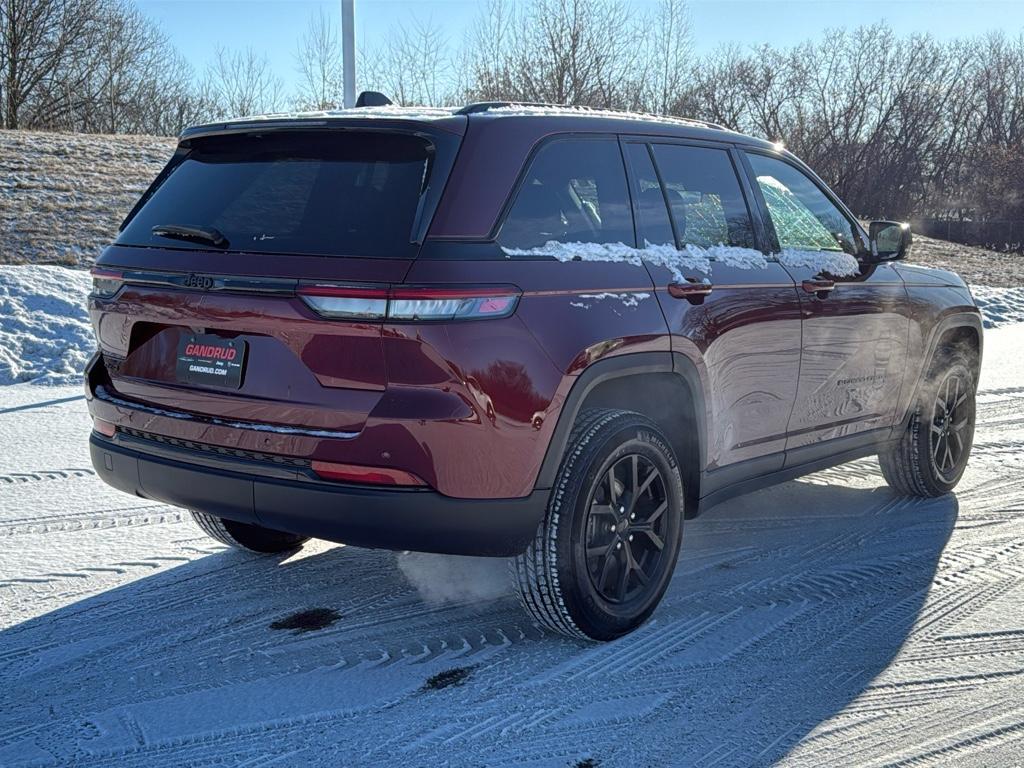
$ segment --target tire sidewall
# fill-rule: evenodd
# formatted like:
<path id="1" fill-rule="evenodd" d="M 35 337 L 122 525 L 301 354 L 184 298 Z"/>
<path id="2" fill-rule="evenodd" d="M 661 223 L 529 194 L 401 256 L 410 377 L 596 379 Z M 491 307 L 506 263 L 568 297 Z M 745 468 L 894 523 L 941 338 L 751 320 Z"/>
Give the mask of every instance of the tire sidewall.
<path id="1" fill-rule="evenodd" d="M 923 387 L 918 409 L 914 417 L 911 427 L 914 432 L 915 454 L 920 475 L 933 493 L 939 495 L 952 491 L 958 483 L 966 468 L 973 443 L 973 436 L 976 416 L 975 381 L 969 362 L 962 353 L 953 352 L 944 357 Z M 952 373 L 957 373 L 970 387 L 967 400 L 968 414 L 968 427 L 962 459 L 957 470 L 949 480 L 943 479 L 938 473 L 934 465 L 931 447 L 930 430 L 933 416 L 934 402 L 943 381 Z"/>
<path id="2" fill-rule="evenodd" d="M 658 605 L 673 575 L 681 541 L 683 510 L 683 489 L 677 462 L 672 450 L 655 426 L 639 415 L 626 413 L 629 422 L 611 425 L 595 442 L 592 449 L 580 457 L 583 461 L 568 469 L 571 475 L 560 498 L 563 529 L 555 541 L 558 578 L 565 607 L 575 623 L 584 633 L 595 639 L 606 640 L 621 636 L 643 623 Z M 591 493 L 597 481 L 618 459 L 636 453 L 652 461 L 662 474 L 669 507 L 666 513 L 669 517 L 663 564 L 657 582 L 641 602 L 631 602 L 625 607 L 607 602 L 593 587 L 586 563 L 586 527 Z"/>

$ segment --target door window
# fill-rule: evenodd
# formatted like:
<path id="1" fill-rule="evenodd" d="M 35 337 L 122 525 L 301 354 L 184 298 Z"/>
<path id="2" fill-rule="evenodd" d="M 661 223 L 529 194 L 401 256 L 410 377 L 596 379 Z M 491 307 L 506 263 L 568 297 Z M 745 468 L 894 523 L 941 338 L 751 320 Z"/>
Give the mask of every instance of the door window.
<path id="1" fill-rule="evenodd" d="M 633 174 L 633 193 L 637 215 L 638 240 L 642 247 L 646 245 L 667 245 L 675 246 L 675 239 L 664 195 L 653 164 L 648 145 L 632 143 L 625 146 Z"/>
<path id="2" fill-rule="evenodd" d="M 654 144 L 654 154 L 665 188 L 681 247 L 691 244 L 706 248 L 721 245 L 754 248 L 753 227 L 736 172 L 727 151 L 723 149 L 680 145 Z"/>
<path id="3" fill-rule="evenodd" d="M 793 166 L 778 159 L 759 154 L 747 153 L 775 229 L 780 248 L 810 251 L 840 251 L 857 256 L 859 239 L 856 235 L 854 225 L 808 176 Z"/>
<path id="4" fill-rule="evenodd" d="M 634 244 L 633 223 L 622 156 L 618 143 L 615 139 L 567 139 L 546 143 L 535 156 L 497 239 L 503 248 L 528 249 L 544 246 L 548 241 L 565 242 Z"/>

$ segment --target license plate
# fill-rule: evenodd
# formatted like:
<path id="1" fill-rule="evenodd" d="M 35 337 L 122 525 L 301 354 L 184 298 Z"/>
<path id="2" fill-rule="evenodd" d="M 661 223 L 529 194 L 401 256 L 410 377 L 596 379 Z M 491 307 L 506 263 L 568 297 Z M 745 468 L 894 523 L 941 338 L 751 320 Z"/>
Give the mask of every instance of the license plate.
<path id="1" fill-rule="evenodd" d="M 246 360 L 247 346 L 245 341 L 224 339 L 216 335 L 184 335 L 179 342 L 176 366 L 176 377 L 181 383 L 211 385 L 238 389 L 241 385 Z"/>

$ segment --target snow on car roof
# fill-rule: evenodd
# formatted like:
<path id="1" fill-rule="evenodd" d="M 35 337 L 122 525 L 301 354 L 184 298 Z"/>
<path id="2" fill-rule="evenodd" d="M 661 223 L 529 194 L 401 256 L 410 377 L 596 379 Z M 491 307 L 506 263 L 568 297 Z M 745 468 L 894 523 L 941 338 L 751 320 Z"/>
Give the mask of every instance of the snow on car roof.
<path id="1" fill-rule="evenodd" d="M 592 117 L 674 124 L 692 127 L 720 127 L 715 124 L 688 118 L 606 109 L 594 108 L 582 106 L 544 105 L 520 104 L 510 103 L 498 106 L 488 106 L 479 113 L 502 117 L 537 116 L 562 117 Z"/>
<path id="2" fill-rule="evenodd" d="M 372 119 L 435 120 L 461 115 L 485 115 L 497 117 L 589 117 L 681 125 L 691 127 L 721 127 L 712 123 L 688 118 L 579 106 L 536 104 L 509 102 L 495 102 L 468 105 L 462 108 L 450 107 L 403 106 L 396 105 L 332 109 L 311 111 L 292 111 L 232 118 L 224 123 L 234 124 L 258 121 L 344 119 L 353 118 Z"/>
<path id="3" fill-rule="evenodd" d="M 326 110 L 281 112 L 235 118 L 225 121 L 228 124 L 243 123 L 268 120 L 309 120 L 347 118 L 425 120 L 434 120 L 452 117 L 456 112 L 451 108 L 412 106 L 406 107 L 391 105 L 383 106 L 330 109 Z"/>

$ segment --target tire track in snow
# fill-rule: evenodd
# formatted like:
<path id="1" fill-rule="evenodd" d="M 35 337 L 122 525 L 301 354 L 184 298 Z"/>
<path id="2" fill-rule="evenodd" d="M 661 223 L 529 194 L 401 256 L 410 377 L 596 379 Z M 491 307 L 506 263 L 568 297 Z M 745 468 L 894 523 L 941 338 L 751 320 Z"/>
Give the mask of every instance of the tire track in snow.
<path id="1" fill-rule="evenodd" d="M 858 460 L 754 497 L 724 504 L 686 526 L 680 568 L 653 622 L 629 638 L 597 647 L 537 633 L 507 597 L 488 603 L 426 604 L 397 571 L 390 555 L 318 546 L 295 558 L 252 559 L 181 534 L 186 514 L 161 505 L 116 508 L 101 494 L 82 493 L 78 508 L 30 515 L 45 488 L 64 489 L 61 478 L 30 470 L 42 466 L 87 467 L 73 456 L 53 461 L 27 453 L 26 470 L 9 467 L 0 487 L 9 503 L 0 524 L 9 552 L 43 553 L 0 583 L 0 600 L 11 596 L 27 614 L 17 625 L 0 632 L 0 675 L 5 681 L 5 703 L 0 704 L 0 765 L 46 750 L 53 765 L 165 766 L 209 762 L 228 764 L 343 764 L 358 756 L 365 764 L 572 765 L 587 756 L 604 765 L 784 765 L 981 764 L 1021 736 L 1019 698 L 1024 655 L 1024 580 L 1024 477 L 1011 469 L 1024 447 L 1024 424 L 1014 407 L 1023 387 L 982 393 L 976 453 L 955 499 L 900 500 L 884 489 L 875 459 Z M 342 618 L 328 629 L 301 635 L 271 631 L 268 624 L 298 610 L 335 608 Z M 434 674 L 461 667 L 474 668 L 463 685 L 423 694 L 422 682 Z M 102 543 L 112 554 L 80 560 Z M 134 538 L 133 550 L 117 556 L 117 543 Z M 310 680 L 308 689 L 289 694 L 296 679 Z M 89 484 L 93 477 L 66 477 L 68 483 Z M 10 413 L 5 424 L 32 415 Z"/>
<path id="2" fill-rule="evenodd" d="M 66 469 L 43 470 L 28 472 L 0 474 L 0 484 L 7 484 L 11 485 L 23 483 L 59 480 L 64 480 L 72 478 L 89 477 L 95 476 L 95 471 L 90 468 L 64 468 Z"/>

